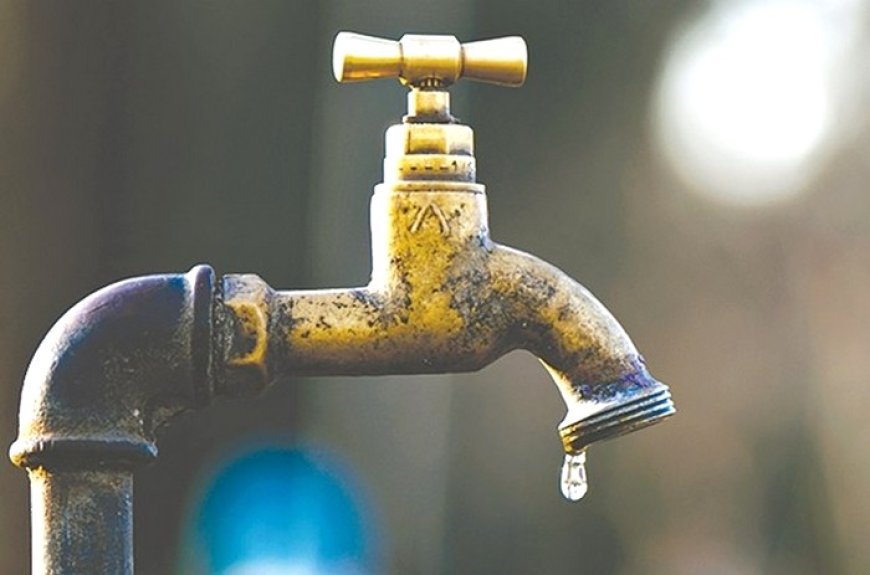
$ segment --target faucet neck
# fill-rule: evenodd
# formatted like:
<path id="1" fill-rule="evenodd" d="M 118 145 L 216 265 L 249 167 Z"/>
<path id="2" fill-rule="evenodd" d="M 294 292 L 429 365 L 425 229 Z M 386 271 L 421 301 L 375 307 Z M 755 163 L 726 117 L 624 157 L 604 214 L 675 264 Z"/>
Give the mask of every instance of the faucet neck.
<path id="1" fill-rule="evenodd" d="M 452 260 L 451 254 L 463 253 L 489 245 L 485 187 L 477 182 L 474 152 L 474 136 L 472 127 L 458 123 L 449 111 L 449 94 L 440 84 L 426 88 L 414 87 L 408 94 L 408 114 L 401 123 L 389 127 L 386 133 L 383 183 L 376 185 L 371 207 L 373 263 L 372 286 L 403 286 L 420 270 L 425 270 L 425 278 L 414 283 L 420 285 L 428 278 L 445 276 Z M 401 277 L 396 277 L 397 261 L 403 262 Z M 433 268 L 443 268 L 440 274 L 432 272 Z"/>
<path id="2" fill-rule="evenodd" d="M 469 191 L 478 193 L 483 191 L 482 186 L 476 185 L 476 165 L 474 155 L 474 134 L 471 127 L 460 123 L 450 112 L 450 95 L 440 84 L 427 88 L 413 88 L 408 94 L 408 114 L 403 117 L 402 123 L 391 126 L 386 133 L 384 168 L 384 185 L 405 189 L 404 183 L 421 184 L 425 182 L 432 185 L 427 189 L 443 189 L 442 183 L 466 183 Z M 459 191 L 453 185 L 450 191 Z"/>
<path id="3" fill-rule="evenodd" d="M 412 124 L 421 123 L 443 123 L 448 124 L 457 123 L 457 119 L 450 114 L 450 94 L 441 84 L 435 84 L 429 88 L 412 88 L 407 94 L 407 115 L 403 117 L 403 122 Z"/>
<path id="4" fill-rule="evenodd" d="M 377 187 L 371 201 L 372 285 L 379 287 L 411 284 L 428 298 L 437 293 L 448 294 L 450 290 L 444 290 L 443 279 L 456 264 L 458 258 L 467 263 L 468 259 L 483 258 L 491 247 L 489 233 L 486 196 L 483 192 L 475 193 L 469 188 L 478 184 L 458 184 L 450 182 L 456 189 L 431 190 L 402 188 L 383 184 Z"/>

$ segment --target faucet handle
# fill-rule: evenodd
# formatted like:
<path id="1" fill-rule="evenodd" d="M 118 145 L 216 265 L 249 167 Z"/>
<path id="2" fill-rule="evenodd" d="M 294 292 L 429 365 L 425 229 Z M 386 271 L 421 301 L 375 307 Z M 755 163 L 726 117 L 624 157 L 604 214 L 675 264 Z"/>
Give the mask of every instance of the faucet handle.
<path id="1" fill-rule="evenodd" d="M 339 32 L 335 38 L 333 50 L 333 70 L 336 80 L 340 82 L 362 81 L 383 78 L 398 78 L 402 84 L 419 89 L 439 89 L 453 84 L 461 77 L 506 86 L 521 86 L 525 80 L 527 65 L 527 49 L 525 41 L 521 37 L 515 36 L 461 44 L 453 35 L 405 35 L 398 41 L 391 40 L 348 32 Z"/>

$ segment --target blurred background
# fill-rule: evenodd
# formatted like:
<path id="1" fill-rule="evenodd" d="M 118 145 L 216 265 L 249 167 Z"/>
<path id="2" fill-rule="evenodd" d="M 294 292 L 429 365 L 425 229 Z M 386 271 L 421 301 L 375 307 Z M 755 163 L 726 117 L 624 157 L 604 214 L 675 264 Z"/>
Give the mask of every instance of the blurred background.
<path id="1" fill-rule="evenodd" d="M 870 573 L 870 415 L 870 26 L 867 0 L 589 1 L 534 3 L 516 0 L 191 2 L 58 2 L 1 0 L 0 16 L 0 438 L 14 441 L 21 380 L 32 352 L 56 318 L 89 292 L 125 276 L 182 271 L 206 261 L 220 273 L 256 272 L 277 289 L 363 285 L 369 272 L 368 200 L 381 175 L 384 129 L 404 114 L 404 90 L 393 81 L 341 86 L 331 78 L 331 41 L 339 29 L 397 38 L 406 32 L 455 34 L 464 41 L 519 33 L 530 47 L 528 84 L 518 91 L 461 82 L 453 91 L 454 113 L 475 128 L 479 179 L 487 185 L 494 238 L 551 261 L 591 289 L 625 325 L 656 376 L 670 385 L 680 413 L 665 424 L 589 450 L 590 491 L 577 505 L 563 501 L 557 484 L 562 450 L 555 430 L 565 408 L 547 374 L 530 355 L 517 351 L 477 374 L 435 377 L 302 379 L 279 382 L 261 399 L 220 404 L 182 418 L 163 433 L 158 463 L 138 474 L 135 505 L 137 573 L 285 575 L 475 574 L 716 575 Z M 28 483 L 24 472 L 0 463 L 0 573 L 29 573 Z"/>

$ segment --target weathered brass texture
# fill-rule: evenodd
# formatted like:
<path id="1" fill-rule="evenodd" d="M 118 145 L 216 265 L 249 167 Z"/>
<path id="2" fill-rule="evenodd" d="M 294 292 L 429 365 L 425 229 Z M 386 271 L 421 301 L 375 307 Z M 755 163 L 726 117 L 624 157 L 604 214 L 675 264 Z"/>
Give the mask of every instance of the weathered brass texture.
<path id="1" fill-rule="evenodd" d="M 343 81 L 397 76 L 410 87 L 408 114 L 387 132 L 383 182 L 376 187 L 371 204 L 373 267 L 370 284 L 362 288 L 277 292 L 255 275 L 228 275 L 216 282 L 211 268 L 200 265 L 187 274 L 148 276 L 119 282 L 93 294 L 68 311 L 43 339 L 27 371 L 21 401 L 19 436 L 9 451 L 13 462 L 29 470 L 33 491 L 34 573 L 67 575 L 101 572 L 132 575 L 132 469 L 157 456 L 155 431 L 176 413 L 205 406 L 216 396 L 236 396 L 260 392 L 280 376 L 438 373 L 478 370 L 512 349 L 525 348 L 539 357 L 553 378 L 569 410 L 559 429 L 565 451 L 574 454 L 591 444 L 659 421 L 675 412 L 667 387 L 651 378 L 640 355 L 618 322 L 589 292 L 558 269 L 530 255 L 495 243 L 489 237 L 485 186 L 476 182 L 473 132 L 450 115 L 447 86 L 462 76 L 517 86 L 525 76 L 525 44 L 518 38 L 460 45 L 454 37 L 405 36 L 399 43 L 340 34 L 336 40 L 336 76 Z"/>
<path id="2" fill-rule="evenodd" d="M 275 291 L 254 275 L 230 275 L 223 278 L 224 315 L 217 314 L 218 322 L 229 327 L 224 343 L 225 369 L 217 384 L 221 393 L 258 391 L 277 376 L 436 373 L 478 370 L 512 349 L 525 348 L 538 356 L 550 372 L 569 410 L 560 427 L 565 451 L 578 452 L 591 443 L 654 423 L 674 412 L 667 387 L 651 378 L 639 353 L 617 321 L 588 291 L 556 268 L 528 254 L 496 244 L 489 237 L 485 188 L 475 180 L 473 131 L 451 117 L 446 86 L 457 79 L 462 68 L 444 63 L 461 59 L 460 43 L 451 37 L 405 36 L 399 43 L 341 33 L 335 40 L 335 72 L 340 81 L 400 76 L 411 88 L 408 116 L 387 130 L 383 182 L 376 187 L 371 206 L 373 276 L 367 286 L 353 289 L 313 291 Z M 512 38 L 509 44 L 521 57 L 524 77 L 525 53 Z"/>

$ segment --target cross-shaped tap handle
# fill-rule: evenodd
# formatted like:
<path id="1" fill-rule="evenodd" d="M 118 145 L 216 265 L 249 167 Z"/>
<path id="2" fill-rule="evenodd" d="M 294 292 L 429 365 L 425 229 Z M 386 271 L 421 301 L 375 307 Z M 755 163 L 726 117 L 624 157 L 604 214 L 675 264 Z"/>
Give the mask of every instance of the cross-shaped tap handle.
<path id="1" fill-rule="evenodd" d="M 405 35 L 398 41 L 385 39 L 348 32 L 339 32 L 335 39 L 333 50 L 333 69 L 336 80 L 340 82 L 350 82 L 386 78 L 398 78 L 402 84 L 415 88 L 437 89 L 451 85 L 461 77 L 506 86 L 521 86 L 525 80 L 527 64 L 527 50 L 525 41 L 520 37 L 514 36 L 462 44 L 452 35 Z"/>

